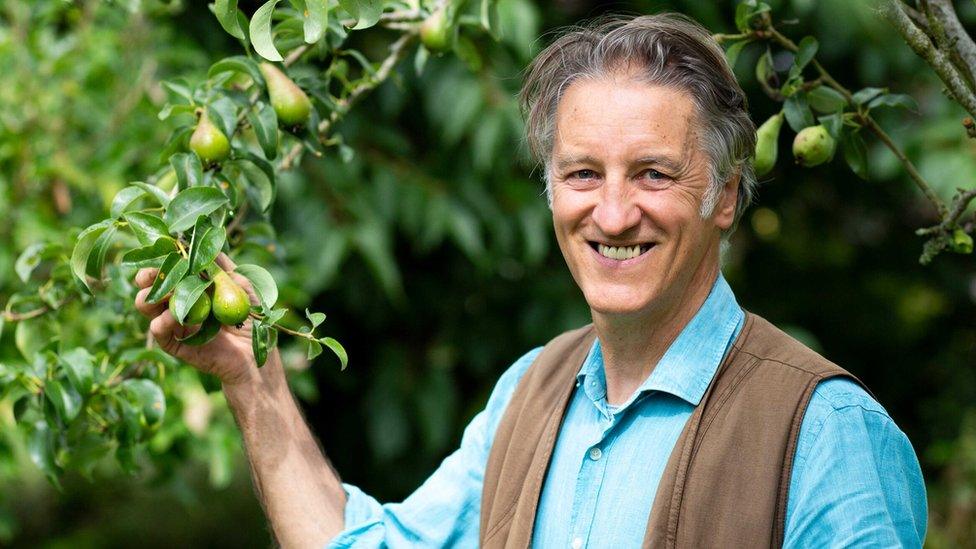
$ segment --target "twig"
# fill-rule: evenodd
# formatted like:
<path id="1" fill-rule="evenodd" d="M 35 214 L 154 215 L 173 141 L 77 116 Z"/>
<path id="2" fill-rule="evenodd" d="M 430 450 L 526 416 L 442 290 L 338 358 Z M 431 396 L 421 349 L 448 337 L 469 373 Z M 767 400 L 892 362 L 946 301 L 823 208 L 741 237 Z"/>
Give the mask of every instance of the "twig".
<path id="1" fill-rule="evenodd" d="M 375 88 L 389 77 L 395 67 L 405 56 L 407 48 L 415 36 L 413 32 L 404 34 L 390 46 L 390 53 L 383 61 L 373 77 L 366 81 L 359 84 L 344 98 L 336 102 L 336 106 L 329 116 L 318 124 L 316 131 L 320 139 L 325 138 L 333 124 L 348 111 L 351 106 L 369 91 Z M 281 164 L 281 170 L 287 170 L 292 167 L 302 149 L 302 143 L 297 143 L 283 158 Z"/>
<path id="2" fill-rule="evenodd" d="M 976 116 L 976 96 L 968 87 L 963 77 L 944 52 L 936 47 L 925 33 L 915 25 L 905 12 L 899 0 L 886 0 L 882 5 L 881 11 L 883 16 L 892 23 L 912 49 L 929 64 L 943 82 L 955 100 L 967 110 L 971 115 Z"/>
<path id="3" fill-rule="evenodd" d="M 889 148 L 902 163 L 909 175 L 924 195 L 938 210 L 940 217 L 944 218 L 948 212 L 947 207 L 913 164 L 894 142 L 890 136 L 881 128 L 869 113 L 859 111 L 858 116 L 859 121 L 868 128 Z M 853 104 L 853 96 L 852 92 L 835 80 L 823 66 L 814 58 L 811 63 L 819 74 L 822 81 L 843 95 L 848 102 Z M 791 40 L 771 27 L 768 32 L 772 39 L 785 48 L 793 52 L 798 51 L 798 46 Z"/>

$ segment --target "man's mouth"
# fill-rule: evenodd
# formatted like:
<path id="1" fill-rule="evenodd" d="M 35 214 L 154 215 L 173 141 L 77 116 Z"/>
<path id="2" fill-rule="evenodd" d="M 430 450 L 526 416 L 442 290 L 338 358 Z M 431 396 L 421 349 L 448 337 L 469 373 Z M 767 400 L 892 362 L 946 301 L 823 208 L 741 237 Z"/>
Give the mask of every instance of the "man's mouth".
<path id="1" fill-rule="evenodd" d="M 630 246 L 610 246 L 589 240 L 589 245 L 600 254 L 608 258 L 616 260 L 625 260 L 634 258 L 645 253 L 653 247 L 655 243 L 649 243 L 637 244 Z"/>

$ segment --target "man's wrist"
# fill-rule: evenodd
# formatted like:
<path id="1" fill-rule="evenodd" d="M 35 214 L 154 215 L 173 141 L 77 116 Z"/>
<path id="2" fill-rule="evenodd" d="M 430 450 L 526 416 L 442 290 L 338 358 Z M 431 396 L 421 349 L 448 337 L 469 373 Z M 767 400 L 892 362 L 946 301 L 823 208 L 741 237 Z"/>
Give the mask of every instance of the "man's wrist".
<path id="1" fill-rule="evenodd" d="M 269 354 L 266 364 L 260 368 L 254 367 L 249 369 L 248 374 L 232 381 L 222 381 L 222 389 L 231 409 L 235 410 L 262 400 L 285 394 L 288 392 L 286 379 L 278 350 L 274 349 Z"/>

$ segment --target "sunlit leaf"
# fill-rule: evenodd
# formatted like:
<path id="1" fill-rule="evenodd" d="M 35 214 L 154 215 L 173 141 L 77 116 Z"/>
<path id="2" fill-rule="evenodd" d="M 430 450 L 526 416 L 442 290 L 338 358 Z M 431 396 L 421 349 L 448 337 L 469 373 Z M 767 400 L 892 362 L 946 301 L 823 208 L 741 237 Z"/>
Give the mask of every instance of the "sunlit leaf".
<path id="1" fill-rule="evenodd" d="M 269 0 L 257 9 L 254 13 L 251 20 L 249 28 L 250 39 L 256 52 L 263 57 L 271 61 L 282 61 L 283 59 L 274 44 L 272 36 L 272 17 L 278 0 Z"/>
<path id="2" fill-rule="evenodd" d="M 228 202 L 226 196 L 218 189 L 211 187 L 192 187 L 182 191 L 173 198 L 168 207 L 163 218 L 172 232 L 182 232 L 194 225 L 198 217 L 210 214 Z"/>

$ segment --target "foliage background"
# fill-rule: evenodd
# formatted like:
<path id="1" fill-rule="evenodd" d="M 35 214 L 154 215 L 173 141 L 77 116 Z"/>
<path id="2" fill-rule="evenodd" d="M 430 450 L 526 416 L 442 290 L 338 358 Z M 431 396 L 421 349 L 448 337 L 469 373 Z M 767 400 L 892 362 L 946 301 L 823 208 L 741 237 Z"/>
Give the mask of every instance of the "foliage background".
<path id="1" fill-rule="evenodd" d="M 556 248 L 538 174 L 525 160 L 515 100 L 521 70 L 553 28 L 608 11 L 646 13 L 670 9 L 691 15 L 715 32 L 733 32 L 734 2 L 617 2 L 498 0 L 503 41 L 472 35 L 460 55 L 434 58 L 418 78 L 409 60 L 400 66 L 398 81 L 384 84 L 342 122 L 342 132 L 356 153 L 349 163 L 335 157 L 311 161 L 281 181 L 273 219 L 283 246 L 247 251 L 276 274 L 285 300 L 328 312 L 327 327 L 349 350 L 350 367 L 341 374 L 331 354 L 307 364 L 300 349 L 282 349 L 309 421 L 343 478 L 386 502 L 402 499 L 457 445 L 464 425 L 482 407 L 498 375 L 521 354 L 588 319 L 588 311 Z M 859 181 L 841 161 L 804 171 L 781 159 L 731 241 L 725 272 L 742 305 L 794 333 L 866 381 L 911 440 L 923 465 L 930 499 L 929 546 L 961 546 L 976 537 L 976 273 L 972 255 L 942 254 L 927 268 L 917 263 L 921 242 L 912 231 L 933 221 L 933 213 L 888 151 L 869 140 L 871 180 Z M 17 289 L 14 260 L 33 241 L 68 239 L 66 231 L 101 218 L 116 190 L 159 169 L 158 153 L 171 127 L 155 118 L 166 97 L 159 81 L 179 76 L 202 79 L 211 61 L 240 51 L 201 2 L 13 2 L 0 8 L 0 219 L 0 303 Z M 92 482 L 70 474 L 58 494 L 31 463 L 11 424 L 10 409 L 0 406 L 0 544 L 55 547 L 146 546 L 267 546 L 271 539 L 250 483 L 237 433 L 213 380 L 200 378 L 184 367 L 171 372 L 198 389 L 171 396 L 165 427 L 147 446 L 145 465 L 137 477 L 127 477 L 109 460 L 97 467 Z M 867 3 L 838 0 L 773 0 L 774 22 L 796 40 L 809 33 L 820 40 L 819 60 L 847 87 L 884 86 L 917 98 L 921 112 L 880 111 L 880 121 L 946 198 L 976 177 L 976 143 L 961 130 L 962 110 L 943 96 L 936 78 Z M 751 72 L 761 47 L 751 46 L 735 67 L 758 125 L 780 107 L 761 93 Z M 378 59 L 385 44 L 381 31 L 366 35 L 356 47 Z M 13 329 L 0 335 L 0 361 L 20 354 Z M 976 3 L 956 2 L 962 24 L 976 29 Z M 94 321 L 79 312 L 64 327 L 85 335 Z M 190 429 L 192 443 L 171 442 Z M 791 134 L 784 131 L 779 147 L 787 152 Z"/>

